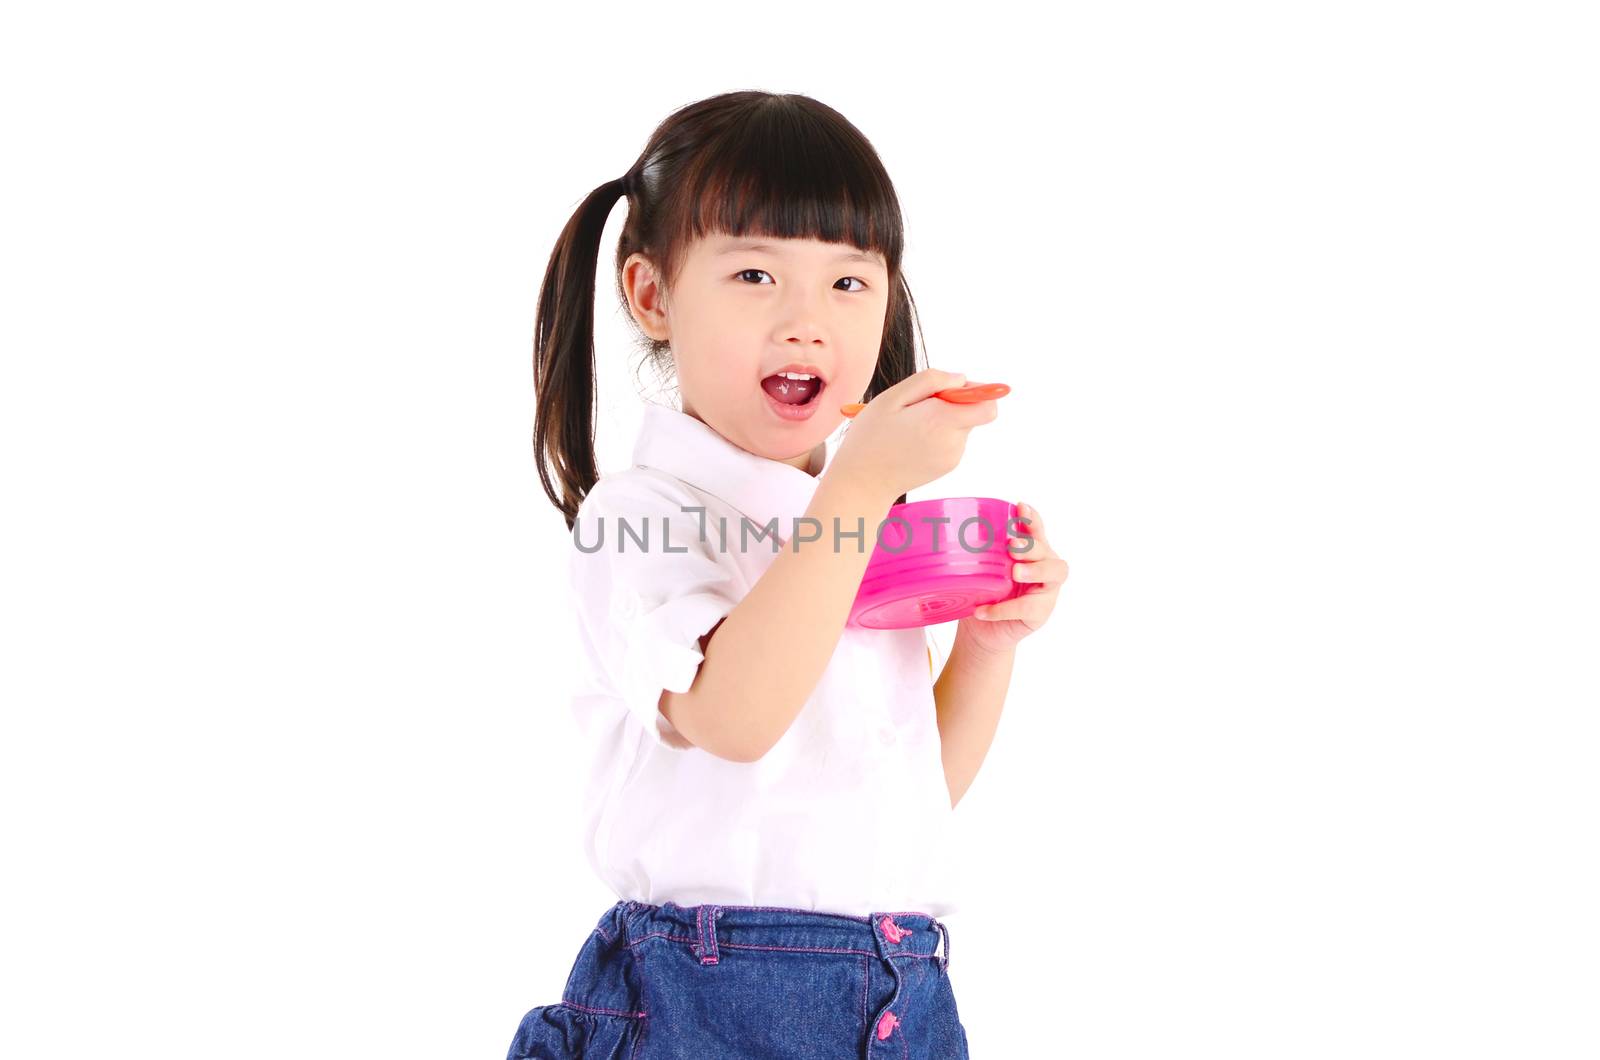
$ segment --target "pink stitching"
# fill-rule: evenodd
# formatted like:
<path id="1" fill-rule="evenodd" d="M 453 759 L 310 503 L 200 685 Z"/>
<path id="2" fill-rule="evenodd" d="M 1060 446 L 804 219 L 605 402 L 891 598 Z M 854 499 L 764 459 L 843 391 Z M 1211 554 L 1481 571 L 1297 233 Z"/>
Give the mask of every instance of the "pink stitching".
<path id="1" fill-rule="evenodd" d="M 878 1039 L 886 1039 L 901 1022 L 892 1012 L 892 1005 L 898 1001 L 903 984 L 893 962 L 895 957 L 909 957 L 939 961 L 946 969 L 949 963 L 950 941 L 948 929 L 934 917 L 922 911 L 904 911 L 880 914 L 878 925 L 891 942 L 897 944 L 915 931 L 894 922 L 897 917 L 926 919 L 942 936 L 943 954 L 896 953 L 892 954 L 847 948 L 767 946 L 753 944 L 723 943 L 723 947 L 759 951 L 808 952 L 826 954 L 855 954 L 861 956 L 865 974 L 863 981 L 863 1017 L 869 1010 L 870 986 L 870 958 L 876 956 L 888 961 L 895 978 L 893 995 L 878 1023 Z M 643 942 L 658 938 L 679 943 L 688 943 L 703 951 L 704 908 L 697 910 L 698 938 L 687 938 L 673 934 L 670 930 L 653 932 L 636 939 L 632 937 L 628 919 L 623 918 L 623 932 L 628 950 L 634 950 Z M 722 906 L 719 911 L 727 909 L 797 913 L 809 916 L 854 921 L 872 926 L 871 914 L 865 917 L 791 907 L 744 906 Z M 909 1058 L 909 1045 L 903 1032 L 899 1038 L 902 1056 Z M 644 988 L 644 954 L 639 950 L 641 989 Z M 633 1054 L 637 1053 L 641 1036 L 635 1038 Z M 640 908 L 652 908 L 641 903 L 630 903 Z M 640 1012 L 637 1018 L 648 1018 L 648 1012 Z M 717 963 L 715 959 L 701 963 Z"/>
<path id="2" fill-rule="evenodd" d="M 779 907 L 732 905 L 723 905 L 721 909 L 794 912 L 815 916 L 833 917 L 871 923 L 871 915 L 860 916 L 827 911 L 789 907 Z M 879 911 L 895 917 L 921 917 L 930 920 L 936 919 L 930 914 L 919 910 L 910 911 Z"/>
<path id="3" fill-rule="evenodd" d="M 630 914 L 634 911 L 634 904 L 630 901 L 623 907 L 620 917 L 621 932 L 625 941 L 625 949 L 637 959 L 640 984 L 640 992 L 641 1006 L 645 1003 L 647 988 L 644 972 L 645 955 L 642 951 L 635 951 L 631 938 Z M 644 1033 L 635 1034 L 632 1050 L 629 1054 L 629 1060 L 637 1060 L 637 1055 Z M 640 1013 L 642 1018 L 649 1019 L 647 1010 Z"/>
<path id="4" fill-rule="evenodd" d="M 775 951 L 848 954 L 854 954 L 870 956 L 876 956 L 876 952 L 847 948 L 801 947 L 749 944 L 723 943 L 724 948 L 730 948 Z"/>
<path id="5" fill-rule="evenodd" d="M 699 960 L 702 965 L 714 965 L 720 963 L 717 955 L 716 920 L 721 918 L 721 907 L 702 905 L 697 908 L 697 938 L 693 943 L 691 951 Z"/>
<path id="6" fill-rule="evenodd" d="M 693 944 L 698 942 L 698 939 L 672 935 L 664 931 L 662 932 L 654 932 L 636 939 L 630 939 L 628 946 L 633 947 L 652 938 L 664 938 L 676 942 Z"/>
<path id="7" fill-rule="evenodd" d="M 605 1015 L 611 1015 L 632 1018 L 643 1018 L 647 1015 L 641 1011 L 637 1013 L 599 1008 L 588 1007 L 564 999 L 559 1003 L 566 1007 L 570 1007 L 587 1013 Z"/>
<path id="8" fill-rule="evenodd" d="M 773 911 L 805 914 L 814 917 L 841 919 L 866 924 L 870 927 L 872 923 L 871 915 L 861 916 L 824 911 L 803 909 L 796 907 L 780 907 L 732 905 L 717 907 L 720 912 L 730 909 L 738 911 Z M 893 918 L 906 918 L 923 919 L 928 921 L 930 928 L 938 923 L 937 919 L 930 914 L 920 910 L 887 912 L 883 914 Z M 670 901 L 656 906 L 649 906 L 642 903 L 635 903 L 644 908 L 665 909 L 668 905 L 686 912 L 689 908 Z M 697 908 L 697 929 L 703 913 L 703 905 Z M 910 931 L 902 927 L 901 931 Z"/>
<path id="9" fill-rule="evenodd" d="M 831 917 L 861 922 L 870 923 L 870 916 L 860 916 L 824 911 L 803 909 L 791 907 L 746 906 L 733 905 L 720 907 L 726 909 L 761 911 L 795 912 L 820 917 Z"/>
<path id="10" fill-rule="evenodd" d="M 877 952 L 850 948 L 828 948 L 769 946 L 751 944 L 721 943 L 721 948 L 759 949 L 788 951 L 849 954 L 864 954 L 877 957 Z M 628 946 L 635 947 L 645 941 L 656 938 L 662 938 L 669 941 L 694 945 L 699 940 L 681 936 L 677 936 L 664 932 L 656 932 L 629 941 Z"/>
<path id="11" fill-rule="evenodd" d="M 640 981 L 641 1007 L 645 1004 L 647 989 L 644 971 L 645 958 L 643 951 L 635 951 L 631 936 L 629 923 L 625 916 L 622 922 L 622 930 L 627 948 L 630 952 L 634 952 L 638 962 L 638 970 Z M 641 1011 L 641 1016 L 648 1018 L 648 1009 Z M 636 1040 L 635 1047 L 635 1052 L 638 1044 Z"/>
<path id="12" fill-rule="evenodd" d="M 831 954 L 854 954 L 872 957 L 880 956 L 877 952 L 850 948 L 798 947 L 732 943 L 719 943 L 719 949 L 742 949 L 789 952 L 805 952 Z M 694 946 L 696 939 L 660 933 L 653 933 L 628 942 L 630 948 L 652 939 L 661 938 Z M 934 953 L 930 954 L 908 953 L 881 954 L 886 959 L 908 958 L 938 960 L 940 955 Z"/>

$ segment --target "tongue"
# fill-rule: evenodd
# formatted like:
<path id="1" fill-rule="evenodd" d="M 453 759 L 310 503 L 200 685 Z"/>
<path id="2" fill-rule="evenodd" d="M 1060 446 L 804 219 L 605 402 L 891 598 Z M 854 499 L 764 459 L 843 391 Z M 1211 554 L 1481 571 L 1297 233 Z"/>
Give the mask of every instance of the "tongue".
<path id="1" fill-rule="evenodd" d="M 803 404 L 818 390 L 818 382 L 814 380 L 794 380 L 775 375 L 763 379 L 761 383 L 762 388 L 775 399 L 781 402 L 791 404 Z"/>

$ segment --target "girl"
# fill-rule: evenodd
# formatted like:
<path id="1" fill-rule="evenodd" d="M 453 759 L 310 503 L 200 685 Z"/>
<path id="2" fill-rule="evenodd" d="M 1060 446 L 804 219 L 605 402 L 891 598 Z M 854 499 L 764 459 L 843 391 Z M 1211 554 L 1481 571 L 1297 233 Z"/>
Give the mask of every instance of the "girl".
<path id="1" fill-rule="evenodd" d="M 931 398 L 965 377 L 915 365 L 911 295 L 901 274 L 903 223 L 893 187 L 870 143 L 840 114 L 808 97 L 749 91 L 711 97 L 668 116 L 624 176 L 591 192 L 561 233 L 543 281 L 535 337 L 536 456 L 543 487 L 575 535 L 569 569 L 583 654 L 574 713 L 593 755 L 583 802 L 587 858 L 619 897 L 582 944 L 559 1003 L 532 1008 L 518 1028 L 508 1060 L 530 1057 L 966 1057 L 968 1048 L 949 980 L 948 894 L 938 866 L 949 815 L 978 770 L 998 722 L 1017 642 L 1047 619 L 1066 571 L 1030 508 L 1020 507 L 1025 537 L 1010 539 L 1025 592 L 960 623 L 949 661 L 935 684 L 924 629 L 858 630 L 844 625 L 889 506 L 958 465 L 970 429 L 996 418 L 994 400 L 964 406 Z M 657 365 L 674 369 L 682 409 L 648 404 L 629 468 L 597 476 L 594 448 L 594 282 L 602 228 L 619 195 L 630 204 L 616 256 L 617 288 Z M 845 402 L 868 401 L 838 446 L 828 446 Z"/>

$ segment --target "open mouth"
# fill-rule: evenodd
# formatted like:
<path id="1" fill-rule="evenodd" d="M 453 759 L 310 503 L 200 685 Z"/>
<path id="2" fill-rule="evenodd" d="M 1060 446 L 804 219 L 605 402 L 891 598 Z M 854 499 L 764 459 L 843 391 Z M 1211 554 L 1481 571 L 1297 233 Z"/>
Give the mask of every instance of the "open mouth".
<path id="1" fill-rule="evenodd" d="M 783 404 L 794 405 L 804 405 L 814 402 L 826 385 L 821 377 L 807 373 L 793 372 L 779 372 L 764 378 L 761 382 L 762 388 L 776 401 Z"/>

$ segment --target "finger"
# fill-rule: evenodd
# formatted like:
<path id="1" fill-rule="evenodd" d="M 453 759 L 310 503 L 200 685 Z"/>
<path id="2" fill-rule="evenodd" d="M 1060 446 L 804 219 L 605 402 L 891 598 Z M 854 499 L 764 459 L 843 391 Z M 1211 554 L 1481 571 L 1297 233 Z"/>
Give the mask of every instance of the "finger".
<path id="1" fill-rule="evenodd" d="M 1038 543 L 1035 539 L 1025 536 L 1013 536 L 1008 538 L 1008 550 L 1015 556 L 1031 554 L 1038 550 Z"/>
<path id="2" fill-rule="evenodd" d="M 1032 558 L 1037 559 L 1057 556 L 1046 537 L 1019 523 L 1017 527 L 1018 535 L 1009 538 L 1010 542 L 1020 543 L 1021 551 L 1029 552 Z"/>
<path id="3" fill-rule="evenodd" d="M 1018 562 L 1013 564 L 1013 580 L 1017 582 L 1057 585 L 1064 581 L 1067 575 L 1067 564 L 1059 558 L 1040 558 L 1032 560 Z"/>
<path id="4" fill-rule="evenodd" d="M 974 611 L 974 617 L 982 621 L 1020 620 L 1034 627 L 1048 616 L 1051 606 L 1050 602 L 1039 600 L 1039 596 L 1046 595 L 1035 591 L 1030 591 L 1023 594 L 995 603 L 981 606 Z"/>
<path id="5" fill-rule="evenodd" d="M 939 390 L 964 386 L 966 379 L 963 374 L 929 368 L 913 374 L 884 391 L 880 398 L 894 397 L 890 404 L 902 407 L 936 394 Z"/>
<path id="6" fill-rule="evenodd" d="M 968 432 L 997 418 L 996 402 L 992 401 L 970 404 L 959 404 L 949 403 L 930 395 L 907 407 L 906 411 L 924 417 L 923 429 L 929 431 L 941 431 L 950 430 Z"/>
<path id="7" fill-rule="evenodd" d="M 1018 532 L 1036 537 L 1042 540 L 1044 536 L 1044 523 L 1042 518 L 1032 506 L 1020 501 L 1016 505 L 1016 523 Z"/>
<path id="8" fill-rule="evenodd" d="M 945 411 L 936 411 L 942 418 L 942 422 L 951 423 L 959 427 L 968 429 L 992 422 L 998 417 L 998 403 L 994 399 L 970 403 L 949 403 L 935 397 L 926 400 L 937 406 L 943 406 Z"/>
<path id="9" fill-rule="evenodd" d="M 1018 527 L 1020 536 L 1012 536 L 1008 538 L 1008 548 L 1017 555 L 1026 554 L 1032 559 L 1059 558 L 1044 536 L 1029 533 L 1026 528 Z"/>

